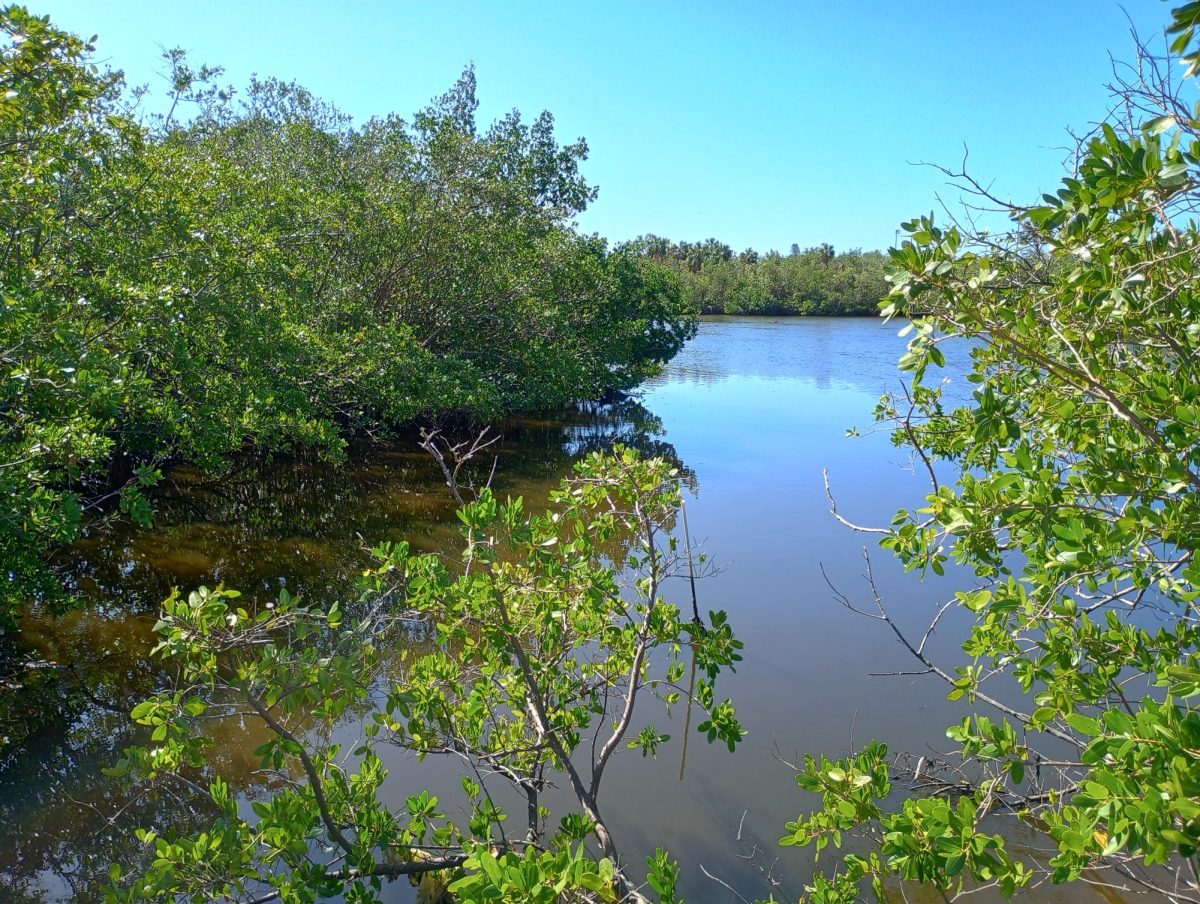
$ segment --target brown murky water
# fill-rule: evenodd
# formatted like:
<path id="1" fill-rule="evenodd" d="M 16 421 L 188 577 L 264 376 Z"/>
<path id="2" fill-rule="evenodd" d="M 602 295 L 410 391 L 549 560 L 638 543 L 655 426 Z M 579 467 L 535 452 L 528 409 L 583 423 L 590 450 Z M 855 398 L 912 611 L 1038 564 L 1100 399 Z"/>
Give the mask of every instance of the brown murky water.
<path id="1" fill-rule="evenodd" d="M 538 508 L 580 454 L 618 441 L 677 458 L 694 477 L 689 526 L 723 571 L 700 585 L 702 606 L 727 609 L 747 655 L 729 686 L 749 734 L 738 754 L 691 743 L 685 782 L 678 781 L 678 738 L 655 759 L 617 758 L 610 769 L 605 804 L 622 847 L 632 853 L 667 846 L 684 862 L 684 896 L 692 901 L 733 901 L 731 894 L 702 876 L 700 863 L 751 900 L 770 890 L 743 856 L 757 845 L 789 891 L 798 892 L 809 868 L 807 859 L 774 846 L 785 823 L 808 805 L 783 761 L 805 750 L 840 753 L 872 736 L 909 751 L 944 746 L 944 728 L 960 715 L 938 686 L 923 679 L 870 677 L 911 665 L 890 636 L 837 605 L 822 573 L 851 596 L 863 592 L 862 539 L 830 518 L 821 473 L 827 467 L 842 512 L 855 521 L 881 523 L 925 491 L 909 462 L 881 436 L 847 439 L 848 426 L 868 427 L 876 399 L 899 384 L 894 365 L 904 346 L 894 327 L 868 320 L 713 318 L 664 375 L 645 386 L 640 400 L 506 423 L 494 485 Z M 430 459 L 410 443 L 358 447 L 343 468 L 283 460 L 248 468 L 211 483 L 192 468 L 175 471 L 161 488 L 154 530 L 96 530 L 57 563 L 89 605 L 58 620 L 31 616 L 7 643 L 8 672 L 0 672 L 0 901 L 90 901 L 106 882 L 110 861 L 134 865 L 141 854 L 131 829 L 147 824 L 202 825 L 211 815 L 202 799 L 159 795 L 130 800 L 101 770 L 139 737 L 124 714 L 159 678 L 147 656 L 158 603 L 172 588 L 224 582 L 254 596 L 275 596 L 281 586 L 319 600 L 347 598 L 371 544 L 405 538 L 421 551 L 458 549 L 452 501 Z M 263 739 L 254 724 L 230 721 L 213 727 L 212 767 L 248 800 L 271 793 L 250 753 Z M 964 577 L 923 585 L 878 553 L 872 557 L 878 582 L 901 620 L 919 626 Z M 450 789 L 458 785 L 454 764 L 432 760 L 419 765 L 395 753 L 385 794 L 398 805 L 419 788 Z M 944 622 L 937 652 L 953 661 L 963 622 Z M 406 883 L 388 887 L 389 900 L 411 900 Z M 1054 891 L 1053 900 L 1094 899 L 1091 893 Z"/>

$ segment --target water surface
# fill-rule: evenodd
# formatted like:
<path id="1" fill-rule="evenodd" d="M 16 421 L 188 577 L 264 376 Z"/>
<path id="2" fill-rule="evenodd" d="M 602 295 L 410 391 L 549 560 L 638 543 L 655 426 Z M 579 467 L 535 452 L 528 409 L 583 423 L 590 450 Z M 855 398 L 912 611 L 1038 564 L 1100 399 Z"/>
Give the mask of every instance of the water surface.
<path id="1" fill-rule="evenodd" d="M 896 509 L 920 502 L 928 483 L 882 433 L 847 438 L 847 427 L 869 428 L 878 397 L 900 386 L 896 362 L 905 347 L 895 325 L 861 319 L 710 317 L 678 358 L 633 401 L 507 423 L 496 473 L 497 488 L 540 506 L 576 456 L 618 440 L 677 458 L 691 476 L 690 527 L 721 571 L 699 584 L 701 607 L 728 610 L 746 657 L 723 690 L 733 696 L 749 734 L 736 755 L 692 740 L 684 782 L 679 781 L 679 724 L 657 760 L 619 756 L 609 770 L 602 804 L 624 851 L 669 847 L 684 862 L 684 896 L 690 900 L 730 900 L 732 895 L 700 874 L 700 864 L 752 900 L 770 890 L 744 857 L 758 847 L 759 861 L 796 894 L 809 871 L 805 856 L 776 848 L 784 824 L 810 804 L 785 764 L 809 750 L 841 755 L 873 736 L 920 753 L 947 747 L 943 729 L 960 715 L 933 678 L 871 676 L 914 667 L 887 629 L 840 606 L 831 587 L 869 605 L 863 551 L 872 538 L 841 527 L 830 514 L 822 472 L 826 469 L 842 515 L 865 524 L 886 524 Z M 170 587 L 222 581 L 254 594 L 272 595 L 284 586 L 323 601 L 348 594 L 368 546 L 384 539 L 410 539 L 418 549 L 451 551 L 457 544 L 450 497 L 427 457 L 409 442 L 359 448 L 345 468 L 282 460 L 251 467 L 214 483 L 190 469 L 175 471 L 159 498 L 155 530 L 97 530 L 62 557 L 60 565 L 91 605 L 63 620 L 29 618 L 10 652 L 33 664 L 12 676 L 0 727 L 11 739 L 0 751 L 0 898 L 7 900 L 88 900 L 111 861 L 137 858 L 130 827 L 165 817 L 185 826 L 204 824 L 206 808 L 188 800 L 130 802 L 99 770 L 139 737 L 123 714 L 156 680 L 146 660 L 153 614 Z M 962 574 L 922 583 L 875 549 L 871 557 L 878 588 L 900 623 L 919 631 L 946 596 L 968 581 Z M 248 752 L 262 739 L 252 724 L 223 727 L 213 752 L 217 765 L 246 798 L 271 793 Z M 386 799 L 401 808 L 405 796 L 427 786 L 450 796 L 458 781 L 454 764 L 432 760 L 419 766 L 392 750 Z M 955 617 L 944 622 L 933 648 L 952 662 L 965 623 Z M 953 392 L 963 393 L 961 348 L 948 367 Z M 407 884 L 388 886 L 389 900 L 411 900 Z"/>

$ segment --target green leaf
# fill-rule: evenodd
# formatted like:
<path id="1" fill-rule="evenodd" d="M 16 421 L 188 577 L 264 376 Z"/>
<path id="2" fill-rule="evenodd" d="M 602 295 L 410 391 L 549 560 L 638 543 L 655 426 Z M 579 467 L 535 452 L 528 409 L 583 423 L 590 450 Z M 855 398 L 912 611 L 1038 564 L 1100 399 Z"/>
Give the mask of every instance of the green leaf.
<path id="1" fill-rule="evenodd" d="M 1163 115 L 1147 121 L 1142 127 L 1145 132 L 1150 135 L 1159 135 L 1176 125 L 1176 118 L 1172 115 Z"/>

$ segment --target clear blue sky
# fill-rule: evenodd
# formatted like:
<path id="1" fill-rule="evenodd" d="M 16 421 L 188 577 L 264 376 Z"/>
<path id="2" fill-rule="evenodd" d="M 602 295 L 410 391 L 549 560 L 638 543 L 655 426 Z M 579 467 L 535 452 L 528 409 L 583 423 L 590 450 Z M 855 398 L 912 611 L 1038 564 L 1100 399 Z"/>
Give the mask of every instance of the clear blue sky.
<path id="1" fill-rule="evenodd" d="M 529 117 L 546 108 L 556 116 L 560 140 L 586 137 L 592 150 L 584 172 L 600 190 L 599 200 L 580 218 L 580 227 L 619 241 L 647 231 L 690 241 L 715 235 L 738 249 L 831 243 L 837 248 L 889 246 L 898 222 L 935 207 L 935 191 L 953 198 L 941 176 L 909 162 L 959 163 L 964 143 L 970 148 L 973 172 L 994 179 L 998 191 L 1025 200 L 1057 185 L 1068 125 L 1085 126 L 1104 114 L 1110 60 L 1133 56 L 1125 14 L 1115 0 L 946 0 L 675 2 L 533 2 L 322 2 L 262 0 L 56 0 L 28 3 L 74 32 L 99 35 L 98 54 L 134 81 L 160 87 L 159 45 L 185 47 L 195 61 L 222 65 L 235 85 L 254 72 L 298 81 L 359 119 L 392 111 L 407 116 L 450 86 L 467 63 L 476 64 L 483 123 L 516 106 Z M 1158 0 L 1123 0 L 1143 37 L 1159 35 L 1170 7 Z"/>

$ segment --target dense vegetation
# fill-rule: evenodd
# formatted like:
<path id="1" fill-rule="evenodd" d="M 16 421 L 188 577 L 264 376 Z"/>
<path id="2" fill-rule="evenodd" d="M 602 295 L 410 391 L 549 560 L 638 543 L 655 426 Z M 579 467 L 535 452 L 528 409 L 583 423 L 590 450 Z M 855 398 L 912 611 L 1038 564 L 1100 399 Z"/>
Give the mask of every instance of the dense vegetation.
<path id="1" fill-rule="evenodd" d="M 878 314 L 879 303 L 890 291 L 885 279 L 886 257 L 881 252 L 854 250 L 838 253 L 828 244 L 803 250 L 794 243 L 786 256 L 772 250 L 761 254 L 751 248 L 735 255 L 731 247 L 713 238 L 700 242 L 676 242 L 648 234 L 623 246 L 643 257 L 670 268 L 678 277 L 687 301 L 701 313 L 722 314 L 866 316 Z"/>
<path id="2" fill-rule="evenodd" d="M 842 904 L 920 881 L 948 895 L 1090 879 L 1200 903 L 1200 432 L 1199 224 L 1200 108 L 1144 50 L 1134 80 L 1121 86 L 1125 129 L 1106 124 L 1081 143 L 1071 176 L 1034 206 L 1003 205 L 1014 226 L 1005 236 L 923 218 L 906 225 L 884 314 L 912 316 L 905 393 L 882 400 L 877 417 L 926 469 L 932 486 L 922 506 L 873 531 L 910 570 L 940 576 L 952 560 L 976 579 L 943 606 L 974 613 L 963 666 L 942 666 L 895 622 L 873 585 L 859 608 L 973 711 L 948 730 L 957 758 L 896 759 L 878 742 L 840 760 L 809 756 L 797 780 L 820 804 L 787 826 L 784 846 L 840 847 L 851 834 L 867 839 L 806 889 L 807 900 Z M 240 103 L 176 61 L 178 99 L 201 104 L 187 125 L 142 121 L 121 105 L 120 80 L 85 67 L 86 46 L 13 9 L 3 85 L 5 225 L 3 345 L 10 374 L 3 401 L 4 554 L 14 588 L 35 574 L 26 545 L 70 538 L 91 488 L 146 485 L 164 455 L 214 462 L 245 445 L 338 454 L 342 435 L 450 406 L 487 414 L 630 385 L 669 356 L 690 331 L 685 299 L 648 249 L 612 253 L 568 227 L 591 193 L 576 174 L 583 147 L 555 145 L 547 117 L 527 127 L 514 117 L 478 135 L 470 75 L 410 126 L 389 119 L 355 129 L 294 86 L 258 82 Z M 460 508 L 462 562 L 381 545 L 355 599 L 319 611 L 286 594 L 255 612 L 226 587 L 171 596 L 155 631 L 179 682 L 132 710 L 151 743 L 128 748 L 111 773 L 141 786 L 192 794 L 203 774 L 216 815 L 209 825 L 155 826 L 138 833 L 148 854 L 135 876 L 112 870 L 111 900 L 377 900 L 383 880 L 418 876 L 427 901 L 675 902 L 679 869 L 662 850 L 646 858 L 645 884 L 606 822 L 601 790 L 614 755 L 628 747 L 649 756 L 670 740 L 644 713 L 649 698 L 735 751 L 743 730 L 717 682 L 741 657 L 726 615 L 664 600 L 663 580 L 692 571 L 692 549 L 679 529 L 680 474 L 665 461 L 621 448 L 585 457 L 542 515 L 483 490 Z M 205 758 L 204 721 L 223 715 L 259 720 L 268 737 L 255 753 L 283 785 L 249 813 Z M 379 743 L 462 761 L 468 814 L 456 821 L 416 787 L 401 814 L 381 803 Z M 971 339 L 971 402 L 950 408 L 936 379 L 946 340 Z M 1189 80 L 1200 68 L 1200 1 L 1174 11 L 1172 50 Z M 366 736 L 350 756 L 320 729 L 350 713 L 365 718 Z M 1013 827 L 1042 834 L 1048 856 L 1009 846 Z M 551 814 L 544 791 L 554 784 L 569 792 L 572 810 Z M 402 646 L 401 669 L 382 671 L 382 645 Z M 127 488 L 123 508 L 144 515 L 144 499 Z"/>
<path id="3" fill-rule="evenodd" d="M 173 78 L 170 114 L 147 114 L 144 95 L 90 62 L 91 46 L 15 6 L 0 13 L 0 244 L 0 353 L 4 366 L 0 397 L 0 620 L 34 596 L 53 597 L 57 585 L 43 565 L 46 548 L 72 540 L 89 511 L 113 511 L 144 520 L 150 514 L 145 493 L 164 461 L 183 458 L 214 469 L 235 451 L 302 451 L 337 459 L 350 433 L 382 430 L 450 410 L 483 418 L 590 398 L 634 386 L 672 356 L 695 328 L 672 275 L 660 266 L 575 232 L 571 221 L 595 196 L 578 171 L 586 144 L 558 145 L 549 113 L 526 124 L 515 111 L 484 130 L 477 127 L 473 71 L 409 123 L 390 115 L 357 126 L 297 85 L 255 79 L 243 93 L 216 86 L 217 71 L 190 68 L 178 51 L 167 55 Z"/>
<path id="4" fill-rule="evenodd" d="M 1200 225 L 1186 219 L 1200 201 L 1200 117 L 1145 52 L 1137 81 L 1124 86 L 1126 109 L 1149 121 L 1124 133 L 1106 124 L 1081 145 L 1073 174 L 1038 206 L 1006 207 L 1015 227 L 1004 236 L 920 219 L 906 225 L 884 314 L 913 316 L 905 393 L 882 400 L 877 416 L 927 469 L 931 489 L 921 509 L 898 513 L 890 528 L 869 528 L 909 569 L 940 576 L 950 560 L 972 571 L 978 583 L 946 601 L 923 638 L 905 634 L 872 584 L 866 606 L 843 600 L 896 635 L 923 673 L 941 679 L 973 712 L 946 732 L 962 758 L 895 758 L 876 741 L 842 760 L 808 756 L 797 781 L 820 798 L 819 808 L 788 825 L 783 846 L 841 847 L 848 835 L 867 839 L 806 889 L 807 900 L 843 904 L 873 893 L 882 903 L 898 882 L 923 882 L 951 896 L 993 885 L 1006 898 L 1025 886 L 1085 878 L 1186 903 L 1200 900 L 1200 609 L 1200 372 L 1200 298 L 1196 291 Z M 680 551 L 670 532 L 679 497 L 676 477 L 661 463 L 621 451 L 585 461 L 544 518 L 484 496 L 462 509 L 465 574 L 386 548 L 364 587 L 365 599 L 400 598 L 435 624 L 436 642 L 397 683 L 368 734 L 417 750 L 457 754 L 475 775 L 506 780 L 530 799 L 522 830 L 505 831 L 506 814 L 474 778 L 463 783 L 474 810 L 466 827 L 445 818 L 429 794 L 415 794 L 402 816 L 380 807 L 373 791 L 382 777 L 368 738 L 358 772 L 345 772 L 328 744 L 309 751 L 275 715 L 341 709 L 366 696 L 359 665 L 264 641 L 266 629 L 322 633 L 342 614 L 297 611 L 284 597 L 276 611 L 251 617 L 220 591 L 170 599 L 160 627 L 163 652 L 185 665 L 186 688 L 143 703 L 134 716 L 158 732 L 159 747 L 130 751 L 123 767 L 149 777 L 198 759 L 193 721 L 212 706 L 247 700 L 275 733 L 260 753 L 275 770 L 299 763 L 309 779 L 244 820 L 219 781 L 211 794 L 224 813 L 211 833 L 154 837 L 155 859 L 143 876 L 117 882 L 113 898 L 136 900 L 170 894 L 234 894 L 268 886 L 297 901 L 350 888 L 354 900 L 370 900 L 380 878 L 423 873 L 428 887 L 462 901 L 674 901 L 679 870 L 661 850 L 649 857 L 647 885 L 639 888 L 601 814 L 597 794 L 608 758 L 624 742 L 639 691 L 700 708 L 699 731 L 734 748 L 741 732 L 730 702 L 716 703 L 712 681 L 739 656 L 722 613 L 688 616 L 657 596 Z M 932 660 L 925 641 L 951 605 L 975 614 L 964 665 L 944 667 Z M 950 409 L 933 374 L 945 363 L 944 341 L 971 338 L 971 402 Z M 572 790 L 579 807 L 551 831 L 537 794 L 552 774 Z M 1192 76 L 1200 67 L 1193 42 L 1200 2 L 1175 11 L 1175 50 Z M 1049 854 L 1011 847 L 1006 826 L 1040 833 Z M 649 755 L 668 739 L 648 723 L 629 743 Z M 637 593 L 621 596 L 613 563 L 627 561 Z M 684 690 L 684 643 L 691 646 L 701 678 Z"/>

